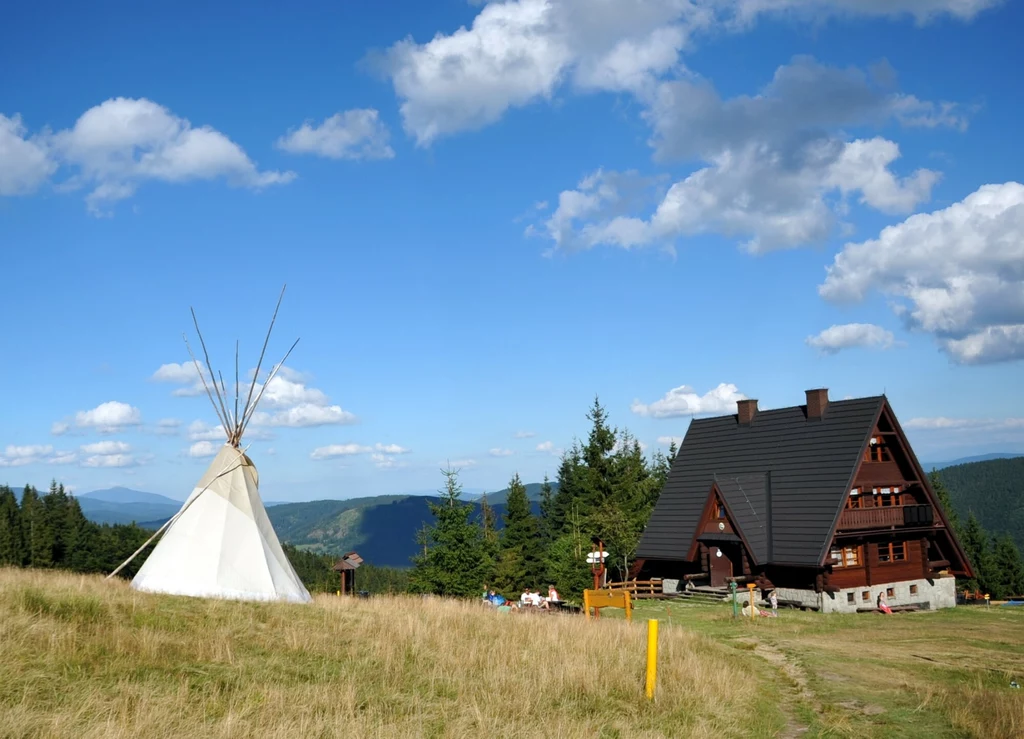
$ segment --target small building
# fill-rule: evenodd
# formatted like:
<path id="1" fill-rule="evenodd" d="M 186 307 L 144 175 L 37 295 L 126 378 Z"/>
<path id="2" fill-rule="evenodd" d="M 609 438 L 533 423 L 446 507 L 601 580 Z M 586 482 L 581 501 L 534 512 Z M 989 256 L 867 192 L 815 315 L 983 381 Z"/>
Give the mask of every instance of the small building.
<path id="1" fill-rule="evenodd" d="M 759 411 L 756 400 L 740 400 L 736 414 L 692 420 L 638 547 L 634 576 L 722 587 L 732 581 L 755 584 L 764 592 L 775 588 L 778 599 L 827 612 L 851 612 L 875 606 L 878 593 L 885 593 L 889 606 L 912 605 L 927 609 L 956 605 L 955 576 L 973 577 L 970 564 L 885 395 L 830 402 L 827 389 L 807 390 L 805 405 Z"/>
<path id="2" fill-rule="evenodd" d="M 332 569 L 340 574 L 340 594 L 345 595 L 355 592 L 355 572 L 364 561 L 355 551 L 344 554 L 335 564 Z"/>

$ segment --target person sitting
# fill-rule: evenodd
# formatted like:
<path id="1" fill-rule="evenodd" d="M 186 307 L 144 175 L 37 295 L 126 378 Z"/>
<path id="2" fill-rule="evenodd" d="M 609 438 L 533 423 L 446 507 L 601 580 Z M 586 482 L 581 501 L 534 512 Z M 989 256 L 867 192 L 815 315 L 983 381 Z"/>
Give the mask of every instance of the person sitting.
<path id="1" fill-rule="evenodd" d="M 557 606 L 562 602 L 559 594 L 553 584 L 549 584 L 548 595 L 544 602 L 544 608 L 550 610 L 551 605 L 553 604 Z"/>
<path id="2" fill-rule="evenodd" d="M 535 607 L 539 607 L 542 605 L 543 599 L 539 592 L 531 590 L 528 595 L 528 600 L 529 604 Z"/>
<path id="3" fill-rule="evenodd" d="M 532 604 L 532 597 L 530 588 L 526 587 L 528 588 L 524 588 L 519 600 L 521 606 L 526 605 Z"/>
<path id="4" fill-rule="evenodd" d="M 880 591 L 878 596 L 876 602 L 877 609 L 881 612 L 885 614 L 892 614 L 893 612 L 887 603 L 884 591 Z"/>

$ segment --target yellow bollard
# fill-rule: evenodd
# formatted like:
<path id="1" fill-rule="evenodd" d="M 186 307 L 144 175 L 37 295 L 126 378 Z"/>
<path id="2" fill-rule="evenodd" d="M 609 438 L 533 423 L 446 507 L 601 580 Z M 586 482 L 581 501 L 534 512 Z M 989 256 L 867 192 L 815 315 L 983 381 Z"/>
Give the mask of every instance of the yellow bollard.
<path id="1" fill-rule="evenodd" d="M 747 587 L 749 591 L 749 603 L 751 611 L 751 615 L 752 621 L 756 616 L 754 600 L 754 590 L 756 585 L 752 583 L 748 583 Z"/>
<path id="2" fill-rule="evenodd" d="M 648 619 L 647 648 L 646 692 L 646 696 L 648 700 L 653 700 L 655 689 L 657 674 L 658 623 L 655 619 Z"/>

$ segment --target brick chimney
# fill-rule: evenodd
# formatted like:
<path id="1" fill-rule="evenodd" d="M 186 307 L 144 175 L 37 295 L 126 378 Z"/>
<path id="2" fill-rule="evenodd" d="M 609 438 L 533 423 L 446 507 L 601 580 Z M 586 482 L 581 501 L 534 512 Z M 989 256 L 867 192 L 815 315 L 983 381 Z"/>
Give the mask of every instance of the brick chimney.
<path id="1" fill-rule="evenodd" d="M 740 425 L 750 425 L 757 411 L 757 405 L 758 401 L 754 399 L 737 400 L 738 421 Z"/>
<path id="2" fill-rule="evenodd" d="M 811 389 L 806 391 L 807 419 L 821 420 L 829 402 L 827 388 L 820 388 L 818 389 Z"/>

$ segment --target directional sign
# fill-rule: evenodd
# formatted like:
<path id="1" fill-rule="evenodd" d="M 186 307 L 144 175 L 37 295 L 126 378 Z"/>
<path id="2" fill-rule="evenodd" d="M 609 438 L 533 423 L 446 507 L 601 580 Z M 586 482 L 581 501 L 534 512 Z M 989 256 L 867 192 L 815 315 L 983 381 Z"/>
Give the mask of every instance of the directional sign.
<path id="1" fill-rule="evenodd" d="M 608 552 L 590 552 L 587 556 L 586 560 L 588 564 L 593 564 L 603 562 L 608 556 Z"/>

